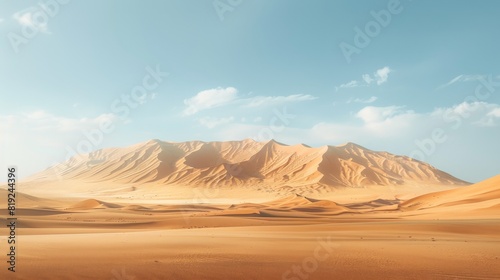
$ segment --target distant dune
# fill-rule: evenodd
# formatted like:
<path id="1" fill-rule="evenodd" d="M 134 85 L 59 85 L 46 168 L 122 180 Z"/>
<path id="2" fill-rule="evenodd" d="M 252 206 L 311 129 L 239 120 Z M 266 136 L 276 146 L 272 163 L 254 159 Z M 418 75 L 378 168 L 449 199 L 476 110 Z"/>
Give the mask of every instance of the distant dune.
<path id="1" fill-rule="evenodd" d="M 446 185 L 458 186 L 469 184 L 428 164 L 405 156 L 399 156 L 384 152 L 376 152 L 352 143 L 339 146 L 325 146 L 314 148 L 303 145 L 288 146 L 272 140 L 267 142 L 257 142 L 248 139 L 241 141 L 215 142 L 205 142 L 197 141 L 176 143 L 153 140 L 124 148 L 110 148 L 75 157 L 66 162 L 28 178 L 28 181 L 40 181 L 72 180 L 89 183 L 150 184 L 217 187 L 224 186 L 230 187 L 251 186 L 272 186 L 276 188 L 292 188 L 300 186 L 344 187 L 353 188 L 368 186 L 388 186 L 409 185 L 413 186 Z"/>
<path id="2" fill-rule="evenodd" d="M 500 214 L 500 175 L 470 186 L 439 192 L 431 193 L 416 197 L 405 202 L 400 205 L 400 210 L 411 211 L 419 210 L 425 213 L 439 213 L 446 216 L 481 215 L 492 215 L 498 217 Z"/>
<path id="3" fill-rule="evenodd" d="M 67 209 L 76 210 L 86 210 L 100 208 L 100 209 L 111 208 L 121 208 L 122 206 L 115 204 L 105 202 L 94 199 L 89 199 L 82 201 L 72 205 Z"/>
<path id="4" fill-rule="evenodd" d="M 448 190 L 428 193 L 406 200 L 393 199 L 391 200 L 379 199 L 340 204 L 328 199 L 316 199 L 297 194 L 287 195 L 272 199 L 274 194 L 269 195 L 269 200 L 258 203 L 219 204 L 212 201 L 206 201 L 209 203 L 198 203 L 164 204 L 154 204 L 155 200 L 144 200 L 138 204 L 136 199 L 129 201 L 123 200 L 119 203 L 113 203 L 93 198 L 78 200 L 74 197 L 63 197 L 52 199 L 43 198 L 18 192 L 17 196 L 21 202 L 18 207 L 26 209 L 71 211 L 78 210 L 102 210 L 149 211 L 167 213 L 197 213 L 203 216 L 254 216 L 277 217 L 322 217 L 348 213 L 384 213 L 390 216 L 396 213 L 400 216 L 410 217 L 417 215 L 431 215 L 444 218 L 459 218 L 464 216 L 485 217 L 498 217 L 500 212 L 500 175 L 494 177 L 476 184 Z M 8 207 L 5 200 L 0 205 L 2 209 Z M 6 195 L 6 190 L 0 188 L 0 194 Z"/>

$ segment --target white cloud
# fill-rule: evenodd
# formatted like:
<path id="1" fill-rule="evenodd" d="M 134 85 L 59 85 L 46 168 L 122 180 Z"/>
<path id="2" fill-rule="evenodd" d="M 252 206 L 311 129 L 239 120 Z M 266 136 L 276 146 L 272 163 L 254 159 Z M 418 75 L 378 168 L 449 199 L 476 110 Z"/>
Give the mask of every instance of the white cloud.
<path id="1" fill-rule="evenodd" d="M 500 118 L 500 108 L 496 108 L 492 110 L 488 113 L 488 116 L 492 116 L 495 117 Z"/>
<path id="2" fill-rule="evenodd" d="M 500 107 L 497 107 L 492 109 L 486 114 L 487 115 L 483 117 L 478 121 L 474 123 L 477 124 L 477 125 L 487 127 L 491 127 L 499 125 L 500 121 Z"/>
<path id="3" fill-rule="evenodd" d="M 415 148 L 415 141 L 431 136 L 431 132 L 435 129 L 443 129 L 448 137 L 456 137 L 454 141 L 474 141 L 474 136 L 478 133 L 478 129 L 486 129 L 500 125 L 500 104 L 480 102 L 464 102 L 453 106 L 444 108 L 437 108 L 430 112 L 419 113 L 401 106 L 393 106 L 381 107 L 367 106 L 358 111 L 354 116 L 362 121 L 361 125 L 351 121 L 344 123 L 333 123 L 321 122 L 296 134 L 297 138 L 307 139 L 313 144 L 318 141 L 339 143 L 351 141 L 358 143 L 376 143 L 384 147 L 386 140 L 406 148 L 401 151 L 408 154 Z"/>
<path id="4" fill-rule="evenodd" d="M 500 119 L 500 105 L 492 103 L 480 102 L 463 102 L 459 104 L 451 107 L 445 108 L 440 108 L 436 109 L 433 113 L 434 115 L 441 116 L 449 122 L 453 122 L 455 126 L 459 127 L 466 122 L 479 127 L 487 127 L 498 126 Z"/>
<path id="5" fill-rule="evenodd" d="M 388 80 L 389 72 L 390 74 L 391 70 L 389 67 L 383 67 L 385 68 L 378 69 L 374 75 L 375 75 L 377 85 L 380 85 L 384 83 Z"/>
<path id="6" fill-rule="evenodd" d="M 233 121 L 234 119 L 233 115 L 232 117 L 222 118 L 205 117 L 198 119 L 198 121 L 199 123 L 204 126 L 211 129 L 221 125 L 229 123 Z"/>
<path id="7" fill-rule="evenodd" d="M 485 104 L 485 106 L 481 109 L 485 111 L 489 111 L 487 114 L 474 123 L 475 124 L 479 126 L 488 127 L 498 126 L 500 123 L 500 106 L 496 106 L 489 104 Z"/>
<path id="8" fill-rule="evenodd" d="M 369 84 L 374 81 L 369 74 L 363 74 L 362 77 L 363 81 L 368 84 Z"/>
<path id="9" fill-rule="evenodd" d="M 461 103 L 450 107 L 444 108 L 438 108 L 434 110 L 433 114 L 440 115 L 453 114 L 461 117 L 466 119 L 470 117 L 479 113 L 483 116 L 489 114 L 487 113 L 495 109 L 498 105 L 490 103 L 482 102 L 463 102 Z"/>
<path id="10" fill-rule="evenodd" d="M 290 102 L 294 102 L 314 100 L 318 98 L 310 95 L 300 94 L 293 94 L 295 95 L 281 96 L 258 96 L 251 98 L 243 100 L 247 107 L 257 107 L 265 105 L 273 105 L 286 103 Z"/>
<path id="11" fill-rule="evenodd" d="M 366 99 L 358 98 L 353 98 L 349 99 L 346 103 L 363 103 L 367 104 L 368 103 L 372 103 L 379 99 L 375 96 L 371 96 L 371 97 Z"/>
<path id="12" fill-rule="evenodd" d="M 406 112 L 402 110 L 405 107 L 401 106 L 395 106 L 381 107 L 367 106 L 360 110 L 356 115 L 357 117 L 361 119 L 366 123 L 371 123 L 383 121 L 389 118 L 400 114 Z"/>
<path id="13" fill-rule="evenodd" d="M 478 110 L 482 107 L 488 103 L 482 102 L 475 102 L 471 103 L 467 102 L 464 102 L 447 109 L 447 111 L 451 111 L 455 113 L 464 117 L 469 117 L 470 113 Z"/>
<path id="14" fill-rule="evenodd" d="M 378 85 L 380 85 L 388 81 L 389 74 L 393 71 L 387 66 L 376 70 L 372 75 L 368 74 L 364 74 L 360 77 L 363 79 L 359 80 L 352 80 L 349 82 L 336 87 L 336 91 L 343 88 L 352 88 L 356 87 L 369 86 L 374 83 Z"/>
<path id="15" fill-rule="evenodd" d="M 24 26 L 32 26 L 34 25 L 32 21 L 32 16 L 31 12 L 27 12 L 25 13 L 16 13 L 12 16 L 18 21 L 18 23 Z"/>
<path id="16" fill-rule="evenodd" d="M 50 34 L 48 27 L 47 22 L 35 22 L 33 15 L 38 11 L 36 8 L 31 8 L 20 12 L 14 13 L 12 17 L 17 21 L 20 25 L 30 27 L 38 30 L 44 33 Z"/>
<path id="17" fill-rule="evenodd" d="M 227 104 L 233 101 L 237 98 L 237 89 L 230 87 L 225 88 L 219 87 L 218 88 L 206 90 L 200 92 L 193 97 L 184 100 L 184 104 L 187 106 L 182 113 L 187 116 L 195 114 L 200 111 L 209 109 Z"/>

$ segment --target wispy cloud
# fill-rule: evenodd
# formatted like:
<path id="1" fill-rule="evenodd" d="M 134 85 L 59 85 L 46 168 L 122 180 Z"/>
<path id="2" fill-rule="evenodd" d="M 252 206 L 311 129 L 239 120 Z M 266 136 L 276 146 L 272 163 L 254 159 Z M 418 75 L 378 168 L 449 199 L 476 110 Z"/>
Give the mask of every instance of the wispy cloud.
<path id="1" fill-rule="evenodd" d="M 356 80 L 352 80 L 352 81 L 339 85 L 341 86 L 336 87 L 336 91 L 340 90 L 338 89 L 347 88 L 352 88 L 362 86 L 367 86 L 363 84 L 361 84 L 357 81 Z"/>
<path id="2" fill-rule="evenodd" d="M 209 109 L 227 104 L 236 99 L 238 92 L 236 88 L 230 87 L 225 88 L 219 87 L 218 88 L 205 90 L 200 92 L 194 96 L 188 99 L 184 99 L 184 103 L 187 107 L 184 109 L 183 114 L 187 116 L 195 114 L 200 111 Z"/>
<path id="3" fill-rule="evenodd" d="M 364 74 L 361 76 L 361 80 L 352 80 L 349 82 L 340 85 L 336 87 L 336 91 L 341 90 L 339 89 L 345 88 L 364 87 L 372 85 L 372 84 L 381 85 L 387 82 L 389 77 L 389 74 L 393 71 L 387 66 L 376 70 L 373 74 Z"/>
<path id="4" fill-rule="evenodd" d="M 297 94 L 282 96 L 258 96 L 246 98 L 240 97 L 238 95 L 238 90 L 233 87 L 224 88 L 218 87 L 220 88 L 211 89 L 202 91 L 190 98 L 183 101 L 186 107 L 183 111 L 183 116 L 188 116 L 193 115 L 201 111 L 210 109 L 221 106 L 225 106 L 231 104 L 237 104 L 238 106 L 249 107 L 256 107 L 281 104 L 295 102 L 308 101 L 317 99 L 317 97 L 306 94 Z"/>
<path id="5" fill-rule="evenodd" d="M 33 15 L 38 10 L 34 8 L 31 8 L 26 10 L 15 13 L 12 16 L 19 24 L 23 26 L 27 26 L 38 30 L 44 33 L 49 34 L 50 34 L 50 32 L 48 28 L 47 22 L 35 22 Z"/>
<path id="6" fill-rule="evenodd" d="M 469 75 L 461 74 L 463 75 L 459 75 L 452 79 L 448 82 L 438 87 L 438 89 L 441 89 L 452 85 L 456 83 L 463 82 L 473 82 L 478 81 L 482 79 L 486 79 L 488 77 L 485 75 Z"/>
<path id="7" fill-rule="evenodd" d="M 293 94 L 295 95 L 281 96 L 258 96 L 251 98 L 243 100 L 247 107 L 256 107 L 264 105 L 273 105 L 286 103 L 291 102 L 296 102 L 314 100 L 318 98 L 316 97 L 311 95 L 303 94 Z"/>
<path id="8" fill-rule="evenodd" d="M 371 96 L 371 97 L 366 99 L 358 98 L 351 98 L 345 103 L 363 103 L 368 104 L 366 103 L 371 103 L 375 102 L 378 98 L 375 96 Z"/>

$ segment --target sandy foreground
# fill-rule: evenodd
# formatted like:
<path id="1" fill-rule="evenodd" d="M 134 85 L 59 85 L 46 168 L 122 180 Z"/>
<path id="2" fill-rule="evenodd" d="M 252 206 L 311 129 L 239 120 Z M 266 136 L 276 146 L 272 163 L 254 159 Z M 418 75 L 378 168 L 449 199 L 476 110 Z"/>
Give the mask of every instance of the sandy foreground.
<path id="1" fill-rule="evenodd" d="M 340 205 L 328 200 L 320 200 L 294 195 L 262 203 L 246 203 L 229 205 L 211 204 L 137 204 L 109 202 L 93 199 L 48 201 L 56 207 L 42 207 L 47 200 L 27 196 L 23 200 L 32 207 L 18 209 L 17 254 L 16 273 L 9 272 L 5 261 L 0 273 L 0 279 L 264 279 L 500 279 L 500 217 L 486 205 L 485 210 L 469 211 L 467 215 L 427 211 L 407 211 L 400 209 L 395 201 L 382 200 Z M 4 228 L 0 240 L 4 252 L 7 242 Z M 2 216 L 3 224 L 8 221 Z"/>
<path id="2" fill-rule="evenodd" d="M 468 220 L 442 221 L 398 221 L 390 220 L 368 221 L 349 219 L 335 222 L 296 224 L 300 222 L 286 220 L 275 222 L 260 220 L 240 221 L 241 218 L 216 218 L 202 222 L 190 229 L 162 229 L 156 226 L 149 229 L 126 229 L 95 230 L 71 228 L 67 229 L 22 230 L 23 235 L 19 238 L 19 258 L 15 278 L 4 268 L 1 279 L 500 279 L 500 247 L 499 238 L 500 226 L 498 221 L 472 221 Z M 262 225 L 223 226 L 230 223 L 245 223 Z"/>

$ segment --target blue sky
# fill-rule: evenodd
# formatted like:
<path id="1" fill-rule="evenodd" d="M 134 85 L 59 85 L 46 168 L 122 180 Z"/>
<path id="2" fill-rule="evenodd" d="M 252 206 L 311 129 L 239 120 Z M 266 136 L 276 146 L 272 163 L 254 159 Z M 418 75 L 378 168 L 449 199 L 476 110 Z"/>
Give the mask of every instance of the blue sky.
<path id="1" fill-rule="evenodd" d="M 207 141 L 253 138 L 262 142 L 272 138 L 288 144 L 305 143 L 312 146 L 331 145 L 354 142 L 371 149 L 413 156 L 465 180 L 475 182 L 499 174 L 500 158 L 496 153 L 500 132 L 500 63 L 498 34 L 500 2 L 496 1 L 312 1 L 275 0 L 165 1 L 8 1 L 0 0 L 0 93 L 1 165 L 18 164 L 20 175 L 27 176 L 65 159 L 69 154 L 106 147 L 125 146 L 155 138 L 170 141 L 202 140 Z"/>

